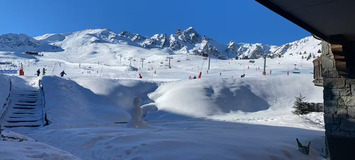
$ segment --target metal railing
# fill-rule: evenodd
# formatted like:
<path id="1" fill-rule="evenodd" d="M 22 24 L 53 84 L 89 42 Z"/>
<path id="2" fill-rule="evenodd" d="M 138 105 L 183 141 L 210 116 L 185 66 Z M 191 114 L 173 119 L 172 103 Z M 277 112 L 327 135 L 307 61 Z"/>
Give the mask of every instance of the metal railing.
<path id="1" fill-rule="evenodd" d="M 41 78 L 38 83 L 40 90 L 39 90 L 41 93 L 41 103 L 43 107 L 42 108 L 42 120 L 43 126 L 46 126 L 50 124 L 50 122 L 47 117 L 46 111 L 46 107 L 45 107 L 46 105 L 45 94 L 42 83 Z"/>

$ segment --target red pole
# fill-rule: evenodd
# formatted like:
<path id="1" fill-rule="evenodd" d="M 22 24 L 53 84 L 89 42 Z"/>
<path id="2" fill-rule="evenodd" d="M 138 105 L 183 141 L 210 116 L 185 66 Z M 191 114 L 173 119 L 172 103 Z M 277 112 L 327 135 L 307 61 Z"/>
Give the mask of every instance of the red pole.
<path id="1" fill-rule="evenodd" d="M 141 73 L 140 75 L 139 73 L 139 78 L 142 79 Z"/>
<path id="2" fill-rule="evenodd" d="M 201 78 L 202 74 L 202 72 L 200 72 L 198 78 Z"/>
<path id="3" fill-rule="evenodd" d="M 289 72 L 287 72 L 287 75 L 289 75 Z"/>
<path id="4" fill-rule="evenodd" d="M 272 70 L 270 70 L 270 74 L 272 74 Z"/>

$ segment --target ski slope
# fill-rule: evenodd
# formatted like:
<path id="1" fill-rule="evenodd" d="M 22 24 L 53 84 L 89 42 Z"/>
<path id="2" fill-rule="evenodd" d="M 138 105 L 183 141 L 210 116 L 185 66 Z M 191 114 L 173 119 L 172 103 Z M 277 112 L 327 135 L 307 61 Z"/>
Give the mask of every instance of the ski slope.
<path id="1" fill-rule="evenodd" d="M 51 123 L 47 126 L 29 130 L 27 128 L 5 129 L 6 133 L 14 131 L 19 135 L 26 136 L 39 142 L 26 142 L 25 146 L 32 146 L 26 154 L 20 149 L 0 147 L 0 155 L 10 159 L 31 159 L 27 153 L 51 159 L 82 159 L 86 160 L 103 159 L 260 159 L 323 159 L 321 150 L 325 148 L 324 139 L 324 124 L 321 113 L 311 113 L 307 115 L 297 116 L 291 113 L 295 96 L 302 94 L 309 102 L 322 102 L 322 88 L 313 86 L 313 56 L 308 60 L 302 58 L 304 51 L 318 55 L 318 42 L 311 38 L 290 43 L 279 50 L 272 48 L 280 57 L 266 59 L 266 75 L 262 75 L 264 60 L 260 58 L 253 63 L 248 60 L 222 60 L 212 56 L 209 69 L 207 60 L 200 56 L 173 51 L 166 48 L 156 48 L 147 49 L 122 37 L 110 38 L 111 33 L 104 29 L 100 30 L 87 30 L 65 34 L 48 34 L 35 38 L 38 42 L 59 47 L 64 50 L 42 51 L 43 56 L 25 55 L 19 51 L 9 50 L 0 50 L 1 62 L 8 61 L 16 65 L 0 65 L 1 69 L 19 69 L 20 64 L 23 64 L 25 76 L 21 77 L 6 75 L 0 75 L 0 82 L 3 86 L 0 91 L 2 105 L 6 100 L 10 80 L 15 84 L 14 91 L 38 88 L 38 80 L 41 80 L 45 97 L 47 118 Z M 131 119 L 132 103 L 135 97 L 141 98 L 142 108 L 144 113 L 142 119 L 147 121 L 149 125 L 143 128 L 128 128 L 125 123 Z M 296 137 L 303 143 L 312 142 L 310 156 L 303 155 L 297 148 Z M 0 145 L 19 146 L 23 142 L 11 141 L 0 141 Z M 202 75 L 200 79 L 188 79 L 198 75 L 201 71 Z M 68 74 L 59 78 L 59 73 L 63 70 Z M 293 73 L 293 68 L 299 68 L 300 74 Z M 41 76 L 35 76 L 37 69 L 41 69 Z M 50 146 L 48 150 L 41 150 L 42 145 Z M 42 68 L 47 68 L 45 77 L 42 74 Z M 55 158 L 48 156 L 51 152 L 55 153 Z M 167 57 L 171 57 L 170 66 Z M 239 77 L 245 73 L 245 78 Z M 303 54 L 291 54 L 291 52 Z"/>

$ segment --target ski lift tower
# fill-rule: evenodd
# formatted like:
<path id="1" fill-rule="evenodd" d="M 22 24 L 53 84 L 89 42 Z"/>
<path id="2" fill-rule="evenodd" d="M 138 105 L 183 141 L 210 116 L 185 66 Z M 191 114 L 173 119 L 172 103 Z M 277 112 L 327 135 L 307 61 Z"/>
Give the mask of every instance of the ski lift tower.
<path id="1" fill-rule="evenodd" d="M 210 64 L 211 54 L 210 52 L 208 59 L 209 57 L 208 62 L 208 70 L 210 70 Z"/>
<path id="2" fill-rule="evenodd" d="M 169 58 L 169 68 L 171 68 L 170 62 L 172 58 L 173 60 L 173 57 L 167 57 L 168 60 Z"/>
<path id="3" fill-rule="evenodd" d="M 133 58 L 134 57 L 129 57 L 128 60 L 130 61 L 130 65 L 131 67 L 131 62 Z"/>
<path id="4" fill-rule="evenodd" d="M 119 54 L 120 58 L 120 65 L 121 63 L 122 54 Z"/>
<path id="5" fill-rule="evenodd" d="M 264 60 L 264 66 L 263 75 L 266 75 L 266 55 L 263 56 Z"/>
<path id="6" fill-rule="evenodd" d="M 145 59 L 146 58 L 141 58 L 142 66 L 143 69 L 143 63 Z"/>

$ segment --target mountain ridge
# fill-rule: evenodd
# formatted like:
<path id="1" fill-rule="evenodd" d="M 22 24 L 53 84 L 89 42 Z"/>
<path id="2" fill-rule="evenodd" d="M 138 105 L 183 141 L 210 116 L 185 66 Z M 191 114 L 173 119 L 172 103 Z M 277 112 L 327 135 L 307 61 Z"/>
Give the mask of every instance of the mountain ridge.
<path id="1" fill-rule="evenodd" d="M 232 40 L 227 44 L 222 44 L 209 37 L 203 36 L 193 28 L 190 27 L 185 30 L 177 29 L 174 34 L 156 34 L 150 37 L 127 31 L 123 31 L 117 34 L 109 29 L 90 29 L 69 33 L 45 34 L 41 36 L 31 37 L 24 34 L 8 34 L 0 35 L 0 50 L 19 50 L 50 51 L 65 51 L 76 50 L 94 43 L 99 43 L 122 44 L 149 49 L 155 48 L 162 49 L 167 49 L 176 54 L 192 54 L 204 56 L 212 55 L 212 56 L 220 59 L 241 58 L 250 58 L 254 59 L 266 55 L 270 57 L 275 57 L 288 56 L 293 51 L 292 55 L 307 52 L 313 55 L 312 57 L 319 56 L 320 42 L 312 37 L 306 37 L 302 39 L 279 46 L 259 43 L 236 43 Z M 44 47 L 42 46 L 51 46 L 49 47 Z"/>

